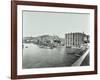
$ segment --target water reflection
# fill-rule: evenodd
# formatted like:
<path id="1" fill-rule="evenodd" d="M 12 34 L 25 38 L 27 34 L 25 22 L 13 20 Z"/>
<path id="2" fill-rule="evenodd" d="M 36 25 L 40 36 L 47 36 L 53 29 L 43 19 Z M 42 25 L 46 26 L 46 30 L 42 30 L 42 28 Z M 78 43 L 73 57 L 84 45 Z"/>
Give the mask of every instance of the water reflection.
<path id="1" fill-rule="evenodd" d="M 29 68 L 37 68 L 52 67 L 59 67 L 68 66 L 72 66 L 70 65 L 78 59 L 78 56 L 72 55 L 74 54 L 69 54 L 70 51 L 74 51 L 75 50 L 71 50 L 67 48 L 66 49 L 63 45 L 63 47 L 59 47 L 51 49 L 48 49 L 40 48 L 36 45 L 32 44 L 25 44 L 23 50 L 23 57 L 22 64 L 23 62 L 22 66 L 24 69 Z"/>

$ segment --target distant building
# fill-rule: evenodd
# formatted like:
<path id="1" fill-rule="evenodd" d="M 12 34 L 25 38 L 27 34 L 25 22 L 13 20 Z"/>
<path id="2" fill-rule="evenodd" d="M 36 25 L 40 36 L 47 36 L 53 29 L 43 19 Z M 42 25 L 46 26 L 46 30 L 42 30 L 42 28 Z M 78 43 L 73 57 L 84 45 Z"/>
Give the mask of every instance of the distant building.
<path id="1" fill-rule="evenodd" d="M 38 38 L 33 37 L 23 37 L 23 43 L 31 43 L 39 41 L 36 39 Z"/>
<path id="2" fill-rule="evenodd" d="M 66 34 L 65 35 L 65 43 L 66 47 L 81 47 L 81 45 L 83 45 L 85 43 L 89 42 L 89 36 L 83 33 L 68 33 Z"/>

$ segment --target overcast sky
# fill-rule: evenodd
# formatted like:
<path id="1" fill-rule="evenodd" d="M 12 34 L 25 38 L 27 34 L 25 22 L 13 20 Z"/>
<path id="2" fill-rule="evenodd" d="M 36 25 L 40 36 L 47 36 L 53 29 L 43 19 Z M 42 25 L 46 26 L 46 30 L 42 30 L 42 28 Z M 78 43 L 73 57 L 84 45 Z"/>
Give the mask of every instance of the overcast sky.
<path id="1" fill-rule="evenodd" d="M 65 37 L 65 33 L 76 32 L 83 32 L 87 34 L 89 34 L 89 14 L 80 14 L 76 13 L 78 14 L 74 13 L 61 13 L 47 12 L 43 12 L 27 11 L 23 11 L 23 37 L 34 36 L 32 37 L 43 35 L 49 34 L 50 35 L 58 35 L 59 37 L 63 37 L 63 38 Z"/>

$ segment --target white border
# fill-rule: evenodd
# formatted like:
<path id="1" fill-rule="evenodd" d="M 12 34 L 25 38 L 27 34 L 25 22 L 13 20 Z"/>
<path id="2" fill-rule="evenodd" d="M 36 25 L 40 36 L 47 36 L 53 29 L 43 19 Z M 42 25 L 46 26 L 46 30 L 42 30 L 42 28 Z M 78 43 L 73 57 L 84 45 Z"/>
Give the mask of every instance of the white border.
<path id="1" fill-rule="evenodd" d="M 67 8 L 51 7 L 47 7 L 33 6 L 21 5 L 17 5 L 17 75 L 23 75 L 34 74 L 38 74 L 53 73 L 57 73 L 66 72 L 64 71 L 69 72 L 73 72 L 88 71 L 94 71 L 94 10 L 92 9 L 83 9 L 71 8 Z M 65 67 L 61 68 L 63 67 L 57 68 L 47 68 L 31 69 L 22 69 L 22 10 L 26 10 L 37 11 L 45 11 L 60 12 L 67 12 L 82 13 L 90 13 L 90 24 L 91 22 L 90 27 L 90 37 L 91 35 L 90 40 L 90 46 L 91 44 L 90 49 L 90 54 L 91 52 L 90 59 L 90 66 L 73 67 Z"/>

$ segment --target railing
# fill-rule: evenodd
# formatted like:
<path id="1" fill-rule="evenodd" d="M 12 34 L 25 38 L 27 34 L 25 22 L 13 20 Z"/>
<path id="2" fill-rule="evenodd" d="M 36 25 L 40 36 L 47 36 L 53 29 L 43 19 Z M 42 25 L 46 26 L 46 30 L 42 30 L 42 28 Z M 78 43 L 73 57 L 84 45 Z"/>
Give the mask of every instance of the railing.
<path id="1" fill-rule="evenodd" d="M 81 64 L 84 60 L 88 54 L 89 52 L 89 47 L 84 54 L 74 63 L 73 62 L 72 66 L 80 66 Z"/>

